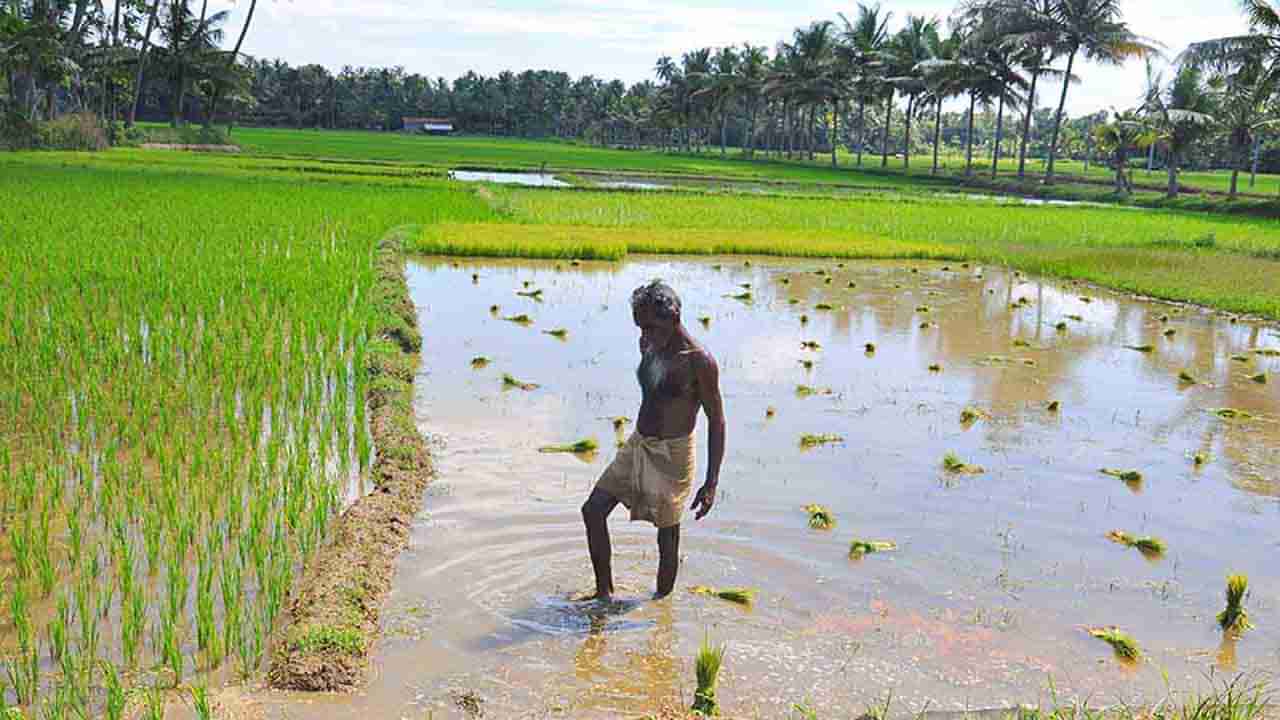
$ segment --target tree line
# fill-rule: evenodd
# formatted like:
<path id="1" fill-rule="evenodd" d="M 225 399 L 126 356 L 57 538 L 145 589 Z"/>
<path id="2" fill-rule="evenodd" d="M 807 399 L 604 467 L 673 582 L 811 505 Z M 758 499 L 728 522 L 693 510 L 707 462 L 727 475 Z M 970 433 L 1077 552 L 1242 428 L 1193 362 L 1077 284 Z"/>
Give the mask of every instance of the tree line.
<path id="1" fill-rule="evenodd" d="M 1027 175 L 1027 158 L 1041 158 L 1045 182 L 1053 183 L 1060 157 L 1096 158 L 1113 169 L 1117 191 L 1128 193 L 1135 161 L 1167 169 L 1169 195 L 1178 193 L 1180 167 L 1230 167 L 1235 174 L 1279 153 L 1264 154 L 1264 142 L 1276 124 L 1280 75 L 1280 15 L 1273 0 L 1237 0 L 1250 28 L 1248 34 L 1199 42 L 1186 49 L 1163 48 L 1132 30 L 1122 16 L 1120 0 L 965 0 L 945 19 L 908 14 L 898 19 L 878 5 L 857 4 L 851 13 L 796 29 L 773 48 L 751 45 L 697 49 L 655 61 L 654 79 L 632 84 L 546 70 L 463 75 L 451 81 L 408 72 L 403 68 L 327 68 L 250 58 L 239 53 L 257 0 L 226 51 L 227 13 L 208 13 L 205 0 L 121 0 L 108 10 L 100 0 L 0 0 L 0 56 L 5 72 L 0 97 L 8 113 L 35 123 L 69 111 L 90 111 L 111 122 L 164 117 L 177 127 L 192 120 L 325 128 L 400 129 L 404 116 L 447 116 L 464 132 L 512 136 L 573 138 L 615 146 L 651 147 L 687 152 L 736 149 L 749 158 L 761 153 L 811 160 L 826 153 L 836 165 L 843 146 L 857 164 L 910 167 L 919 156 L 937 173 L 945 151 L 962 153 L 964 174 L 976 174 L 985 161 L 994 175 L 1002 158 L 1015 160 L 1019 178 Z M 1129 107 L 1069 119 L 1066 107 L 1079 65 L 1084 61 L 1116 65 L 1146 59 L 1147 79 Z M 1162 56 L 1174 60 L 1166 78 L 1151 62 Z"/>

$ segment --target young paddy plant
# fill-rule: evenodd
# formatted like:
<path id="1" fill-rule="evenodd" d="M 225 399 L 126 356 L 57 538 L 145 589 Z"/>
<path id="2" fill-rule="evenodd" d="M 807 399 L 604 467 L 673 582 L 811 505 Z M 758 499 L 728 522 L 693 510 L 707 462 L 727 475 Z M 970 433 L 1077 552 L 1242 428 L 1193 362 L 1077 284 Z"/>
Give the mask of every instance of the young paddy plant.
<path id="1" fill-rule="evenodd" d="M 526 382 L 518 380 L 513 376 L 505 372 L 502 377 L 502 384 L 504 389 L 518 389 L 524 391 L 530 391 L 538 389 L 540 387 L 537 383 Z"/>
<path id="2" fill-rule="evenodd" d="M 694 714 L 706 717 L 719 716 L 717 696 L 718 677 L 725 657 L 725 649 L 724 645 L 712 646 L 708 638 L 704 638 L 695 661 L 696 688 L 692 710 Z"/>
<path id="3" fill-rule="evenodd" d="M 985 472 L 983 467 L 966 463 L 959 458 L 955 453 L 949 451 L 944 456 L 942 462 L 942 466 L 947 472 L 955 474 L 968 474 L 972 475 L 981 474 Z"/>
<path id="4" fill-rule="evenodd" d="M 844 442 L 844 438 L 840 435 L 828 433 L 822 434 L 814 434 L 806 433 L 801 435 L 799 443 L 802 449 L 811 449 L 830 444 L 840 443 Z"/>
<path id="5" fill-rule="evenodd" d="M 833 513 L 825 506 L 816 503 L 812 503 L 802 507 L 808 516 L 808 524 L 811 529 L 822 530 L 830 530 L 834 528 L 836 523 Z"/>
<path id="6" fill-rule="evenodd" d="M 884 540 L 870 540 L 854 539 L 850 544 L 848 553 L 850 558 L 859 559 L 869 554 L 892 551 L 898 549 L 895 542 Z"/>
<path id="7" fill-rule="evenodd" d="M 568 337 L 568 330 L 563 328 L 556 328 L 554 329 L 541 331 L 544 333 L 558 340 L 565 341 Z"/>
<path id="8" fill-rule="evenodd" d="M 1141 659 L 1141 651 L 1135 639 L 1117 627 L 1112 626 L 1086 628 L 1088 634 L 1107 643 L 1111 646 L 1116 656 L 1124 662 L 1136 662 Z"/>
<path id="9" fill-rule="evenodd" d="M 1162 556 L 1167 551 L 1167 545 L 1162 539 L 1152 536 L 1135 536 L 1121 530 L 1112 530 L 1107 533 L 1106 537 L 1112 541 L 1136 549 L 1145 556 L 1155 558 Z"/>
<path id="10" fill-rule="evenodd" d="M 757 592 L 754 588 L 740 587 L 718 588 L 702 585 L 696 585 L 689 588 L 689 593 L 706 595 L 740 605 L 752 605 Z"/>
<path id="11" fill-rule="evenodd" d="M 1227 577 L 1225 596 L 1226 600 L 1226 607 L 1218 614 L 1217 619 L 1219 625 L 1224 631 L 1237 635 L 1241 634 L 1252 627 L 1248 614 L 1244 606 L 1244 601 L 1248 595 L 1248 576 L 1243 574 L 1232 574 Z"/>
<path id="12" fill-rule="evenodd" d="M 598 441 L 594 438 L 586 438 L 572 443 L 548 445 L 537 448 L 540 453 L 560 453 L 583 454 L 595 452 L 599 449 Z"/>

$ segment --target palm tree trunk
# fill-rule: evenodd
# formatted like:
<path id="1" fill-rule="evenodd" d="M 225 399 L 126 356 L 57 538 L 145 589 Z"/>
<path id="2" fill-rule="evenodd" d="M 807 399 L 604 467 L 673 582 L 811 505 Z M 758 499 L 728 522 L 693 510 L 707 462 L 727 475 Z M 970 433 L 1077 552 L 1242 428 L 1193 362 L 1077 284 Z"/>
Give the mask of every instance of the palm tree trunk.
<path id="1" fill-rule="evenodd" d="M 991 175 L 992 180 L 995 180 L 997 176 L 1003 127 L 1003 113 L 1005 101 L 1004 94 L 1006 88 L 1002 87 L 998 104 L 997 121 L 994 142 Z"/>
<path id="2" fill-rule="evenodd" d="M 1171 199 L 1178 197 L 1178 155 L 1171 146 L 1167 154 L 1166 160 L 1168 175 L 1168 180 L 1167 197 Z"/>
<path id="3" fill-rule="evenodd" d="M 1250 174 L 1249 186 L 1251 189 L 1255 187 L 1256 179 L 1260 162 L 1261 148 L 1261 133 L 1256 133 L 1255 135 L 1252 153 L 1252 160 Z"/>
<path id="4" fill-rule="evenodd" d="M 726 157 L 727 127 L 727 112 L 722 109 L 721 116 L 720 148 L 722 158 Z"/>
<path id="5" fill-rule="evenodd" d="M 1018 175 L 1019 181 L 1025 178 L 1025 172 L 1026 156 L 1032 117 L 1035 105 L 1037 83 L 1040 72 L 1032 72 L 1026 112 L 1024 119 L 1019 152 Z"/>
<path id="6" fill-rule="evenodd" d="M 905 133 L 904 150 L 904 169 L 909 169 L 910 165 L 910 151 L 911 137 L 912 117 L 914 110 L 915 94 L 909 96 L 907 111 L 904 129 Z"/>
<path id="7" fill-rule="evenodd" d="M 784 102 L 783 109 L 783 134 L 782 143 L 785 147 L 785 155 L 787 159 L 792 159 L 792 134 L 791 130 L 792 120 L 792 116 L 791 109 L 788 102 Z"/>
<path id="8" fill-rule="evenodd" d="M 134 96 L 130 105 L 128 118 L 126 122 L 126 128 L 131 128 L 135 123 L 137 110 L 141 100 L 143 79 L 148 53 L 150 37 L 153 31 L 159 5 L 162 0 L 154 0 L 149 14 L 140 55 L 138 69 L 135 80 Z"/>
<path id="9" fill-rule="evenodd" d="M 887 168 L 889 151 L 889 138 L 892 113 L 893 100 L 895 92 L 891 87 L 886 103 L 885 118 L 884 127 L 882 133 L 882 161 L 881 168 Z"/>
<path id="10" fill-rule="evenodd" d="M 815 158 L 815 137 L 817 104 L 816 103 L 809 108 L 807 148 L 808 152 L 808 159 L 811 163 Z"/>
<path id="11" fill-rule="evenodd" d="M 1044 184 L 1052 184 L 1054 173 L 1054 163 L 1062 120 L 1075 57 L 1079 48 L 1073 48 L 1069 55 L 1063 82 L 1059 105 L 1056 113 L 1049 151 L 1048 161 Z"/>
<path id="12" fill-rule="evenodd" d="M 973 139 L 974 113 L 976 105 L 976 94 L 972 92 L 970 94 L 971 101 L 968 113 L 966 139 L 966 161 L 965 176 L 968 177 L 972 175 L 972 155 Z"/>
<path id="13" fill-rule="evenodd" d="M 758 107 L 758 102 L 752 104 L 749 122 L 749 127 L 747 135 L 747 154 L 750 159 L 754 159 L 755 145 L 755 137 Z"/>
<path id="14" fill-rule="evenodd" d="M 837 156 L 840 104 L 838 99 L 833 100 L 832 128 L 830 140 L 831 148 L 831 160 L 833 168 L 837 167 L 838 163 Z"/>
<path id="15" fill-rule="evenodd" d="M 937 98 L 936 105 L 935 120 L 933 138 L 933 155 L 931 175 L 937 175 L 939 167 L 939 154 L 942 106 L 942 98 Z"/>
<path id="16" fill-rule="evenodd" d="M 1240 172 L 1238 167 L 1233 167 L 1230 184 L 1229 199 L 1233 200 L 1237 199 L 1238 193 L 1238 177 Z"/>
<path id="17" fill-rule="evenodd" d="M 862 165 L 863 148 L 865 137 L 865 98 L 859 98 L 858 107 L 858 127 L 857 154 L 856 165 L 861 168 Z"/>

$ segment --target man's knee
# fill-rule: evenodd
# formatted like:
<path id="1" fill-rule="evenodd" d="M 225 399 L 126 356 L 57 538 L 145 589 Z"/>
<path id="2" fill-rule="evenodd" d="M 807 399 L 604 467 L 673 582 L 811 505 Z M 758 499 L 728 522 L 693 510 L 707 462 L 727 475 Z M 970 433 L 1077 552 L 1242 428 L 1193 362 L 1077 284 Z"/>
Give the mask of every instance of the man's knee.
<path id="1" fill-rule="evenodd" d="M 581 507 L 581 511 L 584 521 L 588 524 L 603 523 L 616 504 L 610 495 L 599 490 L 594 490 Z"/>

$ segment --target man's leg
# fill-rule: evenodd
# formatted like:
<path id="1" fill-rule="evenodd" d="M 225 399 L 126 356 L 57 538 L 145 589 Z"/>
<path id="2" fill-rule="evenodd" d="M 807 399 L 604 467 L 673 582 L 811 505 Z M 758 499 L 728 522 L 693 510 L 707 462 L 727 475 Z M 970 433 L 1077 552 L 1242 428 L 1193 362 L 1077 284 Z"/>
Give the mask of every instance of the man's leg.
<path id="1" fill-rule="evenodd" d="M 603 490 L 596 487 L 582 507 L 582 513 L 586 530 L 589 552 L 595 576 L 596 586 L 595 599 L 608 601 L 612 598 L 613 588 L 611 565 L 611 544 L 607 524 L 607 517 L 618 504 L 618 500 Z"/>
<path id="2" fill-rule="evenodd" d="M 659 563 L 656 598 L 666 597 L 673 591 L 677 574 L 679 562 L 679 524 L 658 530 Z"/>

